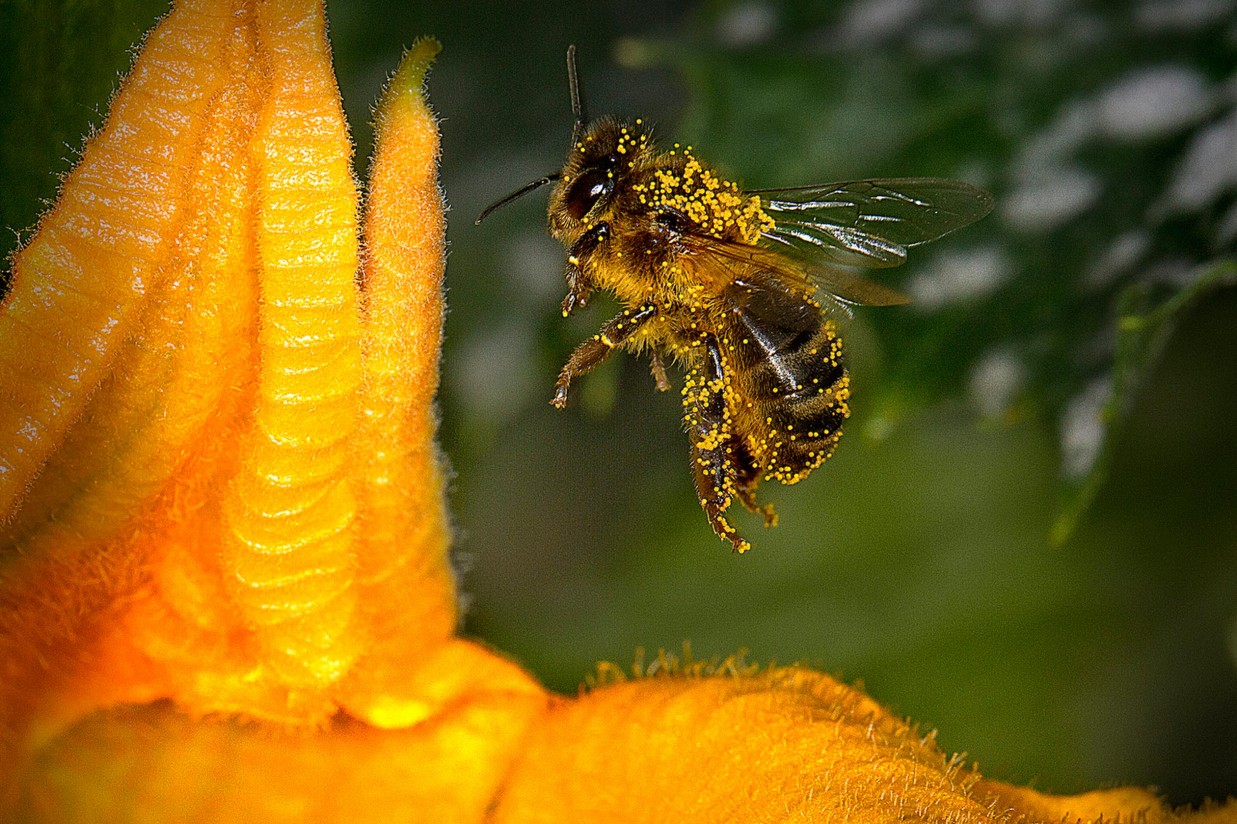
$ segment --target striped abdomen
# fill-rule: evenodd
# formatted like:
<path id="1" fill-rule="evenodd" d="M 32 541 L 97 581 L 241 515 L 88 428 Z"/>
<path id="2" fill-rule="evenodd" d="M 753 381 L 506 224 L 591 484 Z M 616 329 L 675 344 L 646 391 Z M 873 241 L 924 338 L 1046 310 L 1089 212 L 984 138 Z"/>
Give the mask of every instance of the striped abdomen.
<path id="1" fill-rule="evenodd" d="M 762 291 L 734 309 L 735 379 L 743 399 L 735 415 L 757 469 L 767 478 L 789 485 L 803 479 L 832 454 L 841 435 L 841 425 L 849 414 L 850 378 L 842 363 L 842 344 L 835 325 L 815 303 L 776 291 Z"/>

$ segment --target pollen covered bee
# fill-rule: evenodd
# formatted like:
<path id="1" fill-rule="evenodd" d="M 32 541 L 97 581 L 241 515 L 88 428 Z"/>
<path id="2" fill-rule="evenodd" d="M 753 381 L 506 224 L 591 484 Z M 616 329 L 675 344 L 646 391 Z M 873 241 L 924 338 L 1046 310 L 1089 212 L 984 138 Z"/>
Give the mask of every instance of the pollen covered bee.
<path id="1" fill-rule="evenodd" d="M 836 304 L 892 305 L 907 302 L 901 294 L 855 274 L 855 267 L 880 268 L 901 265 L 908 250 L 982 218 L 993 207 L 991 195 L 962 181 L 922 178 L 855 181 L 777 190 L 744 191 L 699 160 L 688 147 L 658 152 L 642 119 L 627 122 L 607 116 L 587 123 L 580 99 L 573 48 L 568 50 L 568 74 L 575 125 L 571 147 L 562 170 L 532 182 L 482 212 L 478 223 L 497 208 L 541 186 L 554 183 L 548 206 L 549 231 L 567 248 L 565 316 L 586 305 L 594 290 L 611 292 L 623 309 L 573 351 L 558 376 L 551 404 L 564 408 L 571 383 L 603 362 L 615 348 L 648 355 L 658 389 L 669 389 L 664 362 L 669 357 L 685 369 L 682 398 L 696 492 L 713 531 L 740 553 L 751 547 L 726 517 L 735 501 L 763 516 L 766 527 L 777 522 L 772 505 L 757 503 L 756 488 L 761 479 L 796 484 L 833 455 L 850 409 L 850 377 L 844 365 Z"/>

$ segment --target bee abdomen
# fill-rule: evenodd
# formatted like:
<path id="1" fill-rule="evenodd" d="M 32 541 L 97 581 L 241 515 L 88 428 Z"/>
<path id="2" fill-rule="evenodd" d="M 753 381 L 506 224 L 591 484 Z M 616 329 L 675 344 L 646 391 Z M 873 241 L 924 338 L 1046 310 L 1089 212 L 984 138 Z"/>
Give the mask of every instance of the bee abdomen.
<path id="1" fill-rule="evenodd" d="M 832 455 L 841 436 L 841 426 L 849 414 L 850 378 L 842 363 L 841 341 L 831 320 L 825 321 L 807 335 L 800 335 L 752 369 L 755 384 L 763 389 L 766 432 L 762 433 L 765 442 L 753 445 L 755 453 L 760 455 L 766 478 L 788 484 L 797 483 Z"/>

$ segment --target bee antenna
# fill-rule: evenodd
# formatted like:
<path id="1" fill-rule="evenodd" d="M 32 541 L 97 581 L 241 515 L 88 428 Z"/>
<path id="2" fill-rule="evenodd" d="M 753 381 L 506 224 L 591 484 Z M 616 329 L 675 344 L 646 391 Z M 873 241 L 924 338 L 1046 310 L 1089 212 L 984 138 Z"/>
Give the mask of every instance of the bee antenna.
<path id="1" fill-rule="evenodd" d="M 487 207 L 477 218 L 474 225 L 478 225 L 493 212 L 532 191 L 552 182 L 559 180 L 561 174 L 556 172 L 542 177 L 529 183 Z"/>
<path id="2" fill-rule="evenodd" d="M 584 108 L 576 66 L 576 45 L 570 44 L 567 50 L 567 63 L 571 108 L 574 119 L 573 131 L 571 145 L 575 146 L 586 124 L 585 119 Z"/>

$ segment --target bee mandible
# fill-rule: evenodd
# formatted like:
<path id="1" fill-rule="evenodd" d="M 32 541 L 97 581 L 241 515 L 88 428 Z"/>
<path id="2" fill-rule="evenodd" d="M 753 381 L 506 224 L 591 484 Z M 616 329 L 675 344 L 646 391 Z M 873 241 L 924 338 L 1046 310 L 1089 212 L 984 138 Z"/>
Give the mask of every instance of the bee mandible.
<path id="1" fill-rule="evenodd" d="M 500 206 L 552 182 L 548 208 L 549 232 L 567 248 L 563 317 L 586 305 L 594 290 L 611 292 L 623 309 L 574 350 L 558 375 L 551 404 L 565 407 L 571 383 L 602 363 L 615 348 L 648 355 L 658 389 L 669 389 L 664 362 L 670 358 L 685 370 L 682 399 L 696 493 L 713 531 L 741 554 L 751 547 L 726 516 L 735 501 L 763 517 L 766 527 L 777 523 L 773 506 L 756 501 L 756 488 L 761 479 L 796 484 L 833 455 L 850 411 L 851 383 L 836 322 L 838 304 L 884 306 L 906 303 L 904 295 L 856 274 L 856 268 L 888 268 L 904 263 L 908 250 L 979 220 L 992 209 L 992 195 L 966 182 L 932 178 L 877 179 L 745 192 L 697 158 L 688 146 L 658 152 L 644 122 L 605 117 L 590 122 L 585 119 L 572 46 L 567 52 L 570 99 L 575 122 L 570 150 L 561 170 L 533 181 L 484 210 L 477 224 Z"/>

